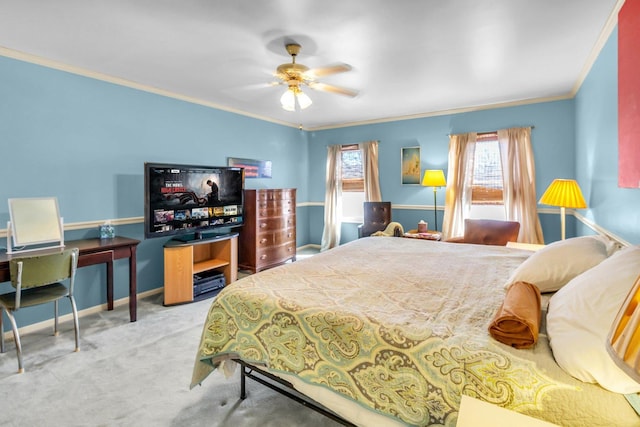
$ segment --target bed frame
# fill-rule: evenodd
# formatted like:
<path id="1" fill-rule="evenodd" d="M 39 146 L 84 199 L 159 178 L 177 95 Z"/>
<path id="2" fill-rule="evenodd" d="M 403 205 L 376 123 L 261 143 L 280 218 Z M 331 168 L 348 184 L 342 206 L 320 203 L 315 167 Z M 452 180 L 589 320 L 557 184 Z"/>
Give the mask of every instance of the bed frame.
<path id="1" fill-rule="evenodd" d="M 323 406 L 317 402 L 303 395 L 296 390 L 292 384 L 278 377 L 263 370 L 238 359 L 232 359 L 241 366 L 240 389 L 240 396 L 243 401 L 246 397 L 246 378 L 249 378 L 281 394 L 286 397 L 295 401 L 345 426 L 356 427 L 356 425 L 346 420 Z"/>

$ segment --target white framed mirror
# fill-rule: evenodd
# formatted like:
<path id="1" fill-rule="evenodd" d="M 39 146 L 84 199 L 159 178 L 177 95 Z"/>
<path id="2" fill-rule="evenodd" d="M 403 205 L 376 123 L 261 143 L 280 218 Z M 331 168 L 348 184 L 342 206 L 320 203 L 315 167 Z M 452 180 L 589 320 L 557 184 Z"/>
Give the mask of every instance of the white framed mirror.
<path id="1" fill-rule="evenodd" d="M 58 243 L 54 246 L 64 246 L 63 226 L 56 197 L 43 197 L 41 198 L 14 198 L 8 200 L 9 205 L 10 223 L 7 230 L 11 233 L 12 242 L 7 241 L 7 253 L 19 251 L 24 249 L 11 249 L 35 245 L 45 245 L 48 243 Z"/>

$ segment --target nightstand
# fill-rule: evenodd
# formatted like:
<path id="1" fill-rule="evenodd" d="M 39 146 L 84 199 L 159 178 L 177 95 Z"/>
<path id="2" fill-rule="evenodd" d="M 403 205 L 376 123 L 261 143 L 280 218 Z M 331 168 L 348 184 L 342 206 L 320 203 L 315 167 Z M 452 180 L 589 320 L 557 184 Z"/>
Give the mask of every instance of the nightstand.
<path id="1" fill-rule="evenodd" d="M 559 427 L 555 424 L 533 418 L 471 397 L 462 394 L 461 403 L 456 427 L 512 427 L 516 426 L 521 427 Z"/>
<path id="2" fill-rule="evenodd" d="M 506 246 L 508 247 L 527 250 L 532 251 L 537 251 L 543 248 L 545 245 L 541 244 L 521 243 L 517 242 L 513 242 L 509 241 L 511 242 L 507 242 Z"/>
<path id="3" fill-rule="evenodd" d="M 419 239 L 426 240 L 441 241 L 442 235 L 440 232 L 429 230 L 425 233 L 418 233 L 417 229 L 412 229 L 405 233 L 404 233 L 403 237 L 410 238 L 414 238 Z"/>

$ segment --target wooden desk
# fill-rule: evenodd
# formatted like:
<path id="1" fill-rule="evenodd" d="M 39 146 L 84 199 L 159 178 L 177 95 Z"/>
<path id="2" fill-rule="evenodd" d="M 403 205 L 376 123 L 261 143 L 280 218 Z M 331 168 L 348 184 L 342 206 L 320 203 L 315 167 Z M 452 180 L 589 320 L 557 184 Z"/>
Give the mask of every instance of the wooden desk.
<path id="1" fill-rule="evenodd" d="M 115 237 L 111 239 L 98 239 L 100 238 L 66 241 L 65 248 L 79 248 L 78 268 L 82 267 L 107 263 L 107 298 L 108 310 L 113 310 L 113 261 L 117 259 L 129 258 L 129 303 L 130 321 L 134 323 L 137 319 L 137 284 L 136 249 L 140 241 L 124 237 Z M 59 251 L 59 248 L 10 254 L 4 253 L 0 254 L 0 283 L 10 281 L 9 260 L 15 257 L 28 256 L 50 251 Z"/>

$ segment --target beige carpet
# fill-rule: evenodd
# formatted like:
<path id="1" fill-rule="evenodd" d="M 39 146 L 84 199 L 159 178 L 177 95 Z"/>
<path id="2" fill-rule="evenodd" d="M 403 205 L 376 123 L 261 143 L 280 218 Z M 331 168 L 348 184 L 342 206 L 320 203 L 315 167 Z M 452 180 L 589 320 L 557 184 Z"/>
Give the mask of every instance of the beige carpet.
<path id="1" fill-rule="evenodd" d="M 239 399 L 239 374 L 229 380 L 217 371 L 204 381 L 202 386 L 189 390 L 192 368 L 205 316 L 211 300 L 164 308 L 161 294 L 138 301 L 138 322 L 129 323 L 127 305 L 110 312 L 106 311 L 80 319 L 81 337 L 81 352 L 73 353 L 73 327 L 71 322 L 61 323 L 61 335 L 54 337 L 49 329 L 26 334 L 22 337 L 25 374 L 18 374 L 14 343 L 9 340 L 7 352 L 0 355 L 0 426 L 279 426 L 337 426 L 335 422 L 252 381 L 247 381 L 248 398 L 244 401 Z"/>

